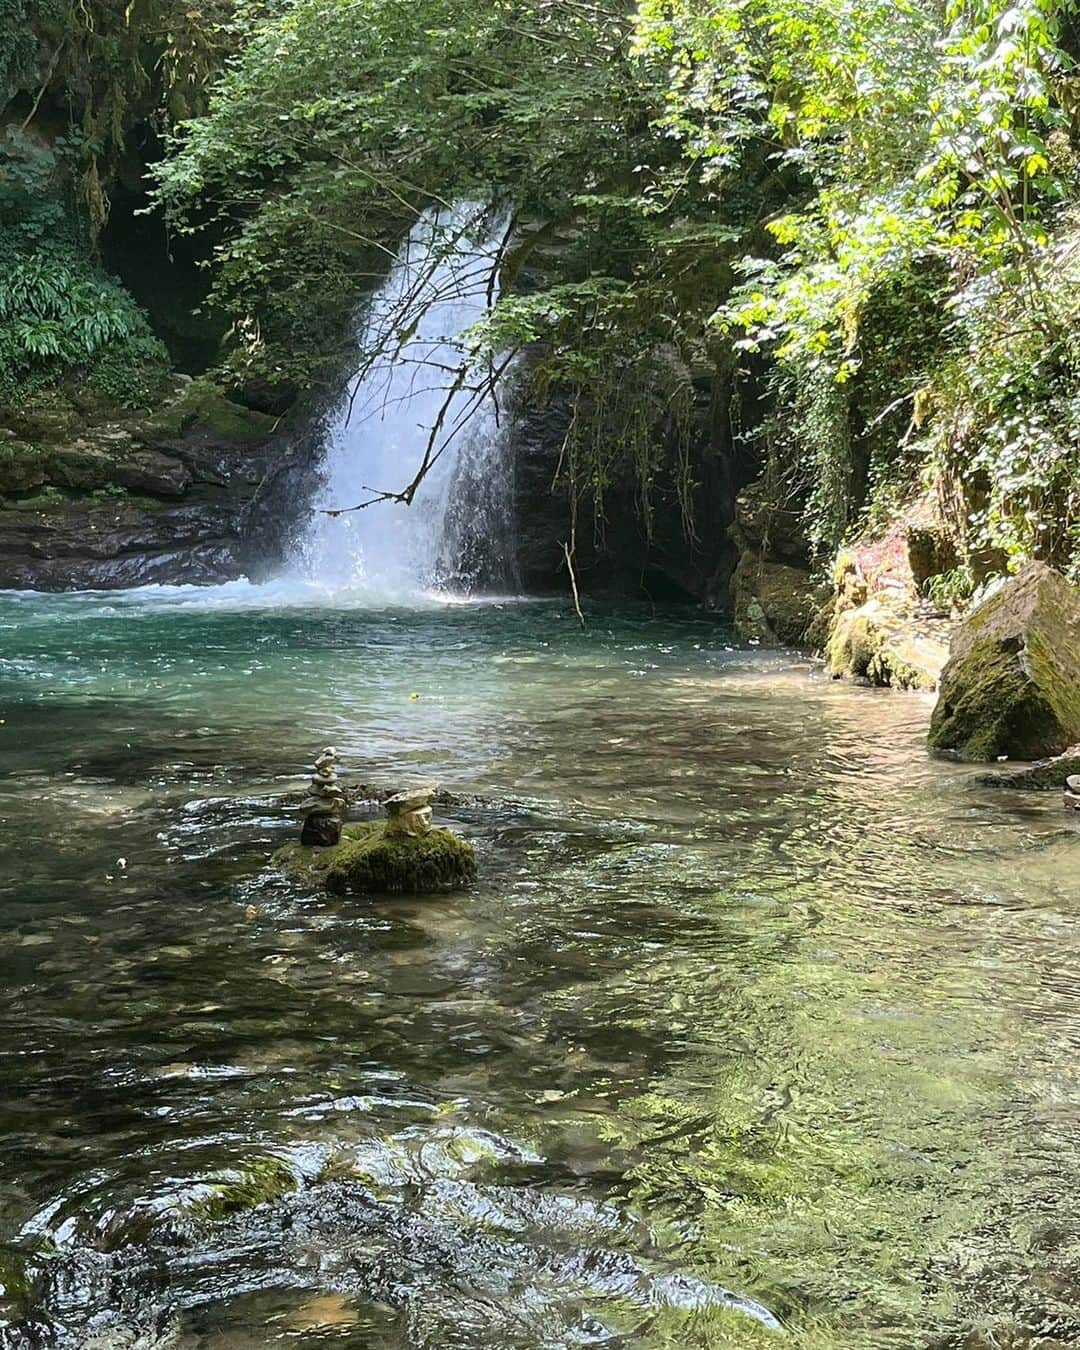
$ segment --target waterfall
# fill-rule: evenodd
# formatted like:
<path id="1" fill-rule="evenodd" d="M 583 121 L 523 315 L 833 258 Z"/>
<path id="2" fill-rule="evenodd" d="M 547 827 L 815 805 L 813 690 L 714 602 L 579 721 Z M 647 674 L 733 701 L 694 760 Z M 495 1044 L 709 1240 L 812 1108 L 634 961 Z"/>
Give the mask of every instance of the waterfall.
<path id="1" fill-rule="evenodd" d="M 512 588 L 511 472 L 504 416 L 487 370 L 471 362 L 461 335 L 484 314 L 496 290 L 499 247 L 506 225 L 475 205 L 459 205 L 450 210 L 426 212 L 413 226 L 384 283 L 365 307 L 356 332 L 362 363 L 326 424 L 320 485 L 310 523 L 300 546 L 299 569 L 312 581 L 334 590 L 352 589 L 400 600 L 434 591 L 455 593 Z M 378 499 L 380 493 L 405 490 L 429 452 L 436 456 L 410 504 Z"/>

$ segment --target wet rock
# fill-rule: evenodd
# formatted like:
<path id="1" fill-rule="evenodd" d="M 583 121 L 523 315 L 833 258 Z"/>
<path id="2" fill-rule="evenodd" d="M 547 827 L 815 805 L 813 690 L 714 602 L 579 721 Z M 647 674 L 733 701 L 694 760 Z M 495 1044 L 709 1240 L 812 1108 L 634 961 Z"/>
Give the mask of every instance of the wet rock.
<path id="1" fill-rule="evenodd" d="M 300 879 L 319 882 L 337 894 L 369 894 L 392 893 L 418 895 L 467 889 L 476 878 L 476 858 L 473 846 L 444 828 L 433 828 L 420 836 L 390 834 L 387 823 L 375 822 L 346 828 L 340 843 L 334 848 L 309 849 L 302 846 L 287 846 L 275 855 L 275 860 L 288 873 Z"/>
<path id="2" fill-rule="evenodd" d="M 931 749 L 954 752 L 967 759 L 991 761 L 1002 757 L 1031 760 L 1058 754 L 1080 739 L 1080 595 L 1058 573 L 1038 561 L 1005 584 L 964 619 L 953 633 L 950 659 L 942 674 L 939 698 L 932 717 L 929 738 Z"/>
<path id="3" fill-rule="evenodd" d="M 303 846 L 327 847 L 339 844 L 343 825 L 338 817 L 328 814 L 310 814 L 305 817 L 302 827 L 300 841 Z"/>
<path id="4" fill-rule="evenodd" d="M 738 457 L 716 415 L 716 409 L 729 405 L 733 390 L 714 386 L 711 375 L 693 378 L 693 406 L 690 417 L 689 476 L 693 481 L 693 529 L 688 529 L 677 484 L 686 467 L 680 457 L 671 426 L 657 426 L 656 461 L 652 468 L 652 519 L 647 529 L 640 512 L 641 487 L 629 463 L 617 460 L 605 488 L 602 520 L 595 519 L 587 497 L 578 504 L 575 569 L 583 597 L 644 595 L 659 601 L 700 601 L 711 609 L 730 612 L 729 583 L 738 553 L 728 531 L 735 494 L 740 482 Z M 566 391 L 555 389 L 544 399 L 526 399 L 514 423 L 512 443 L 516 581 L 527 594 L 567 593 L 569 588 L 563 544 L 572 537 L 572 497 L 566 481 L 565 445 L 573 414 Z"/>
<path id="5" fill-rule="evenodd" d="M 1063 754 L 1043 759 L 1025 768 L 1008 770 L 982 775 L 973 781 L 978 787 L 999 787 L 1020 790 L 1060 790 L 1072 775 L 1080 775 L 1080 744 L 1067 749 Z"/>
<path id="6" fill-rule="evenodd" d="M 254 511 L 255 500 L 294 452 L 283 439 L 271 439 L 277 420 L 234 404 L 206 380 L 175 384 L 158 413 L 149 417 L 99 401 L 91 405 L 77 399 L 78 390 L 53 389 L 11 414 L 0 428 L 0 586 L 49 590 L 126 587 L 151 583 L 216 583 L 252 573 L 264 551 L 280 548 L 282 541 Z"/>
<path id="7" fill-rule="evenodd" d="M 285 1161 L 271 1154 L 246 1160 L 239 1165 L 209 1177 L 197 1187 L 197 1195 L 183 1207 L 185 1214 L 193 1219 L 214 1222 L 231 1215 L 273 1202 L 296 1191 L 299 1185 L 297 1175 Z"/>
<path id="8" fill-rule="evenodd" d="M 1069 776 L 1066 781 L 1064 793 L 1064 804 L 1068 809 L 1080 810 L 1080 774 Z"/>

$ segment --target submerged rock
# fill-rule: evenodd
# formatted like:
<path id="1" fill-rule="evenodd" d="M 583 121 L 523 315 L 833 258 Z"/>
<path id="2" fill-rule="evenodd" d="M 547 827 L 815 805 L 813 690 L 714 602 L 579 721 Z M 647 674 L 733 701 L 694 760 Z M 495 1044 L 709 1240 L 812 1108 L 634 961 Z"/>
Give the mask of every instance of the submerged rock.
<path id="1" fill-rule="evenodd" d="M 376 822 L 346 828 L 340 843 L 330 848 L 308 848 L 301 845 L 287 845 L 275 858 L 290 874 L 321 883 L 337 894 L 425 894 L 466 889 L 476 878 L 476 856 L 472 845 L 444 828 L 433 828 L 420 835 L 393 834 L 387 822 Z"/>
<path id="2" fill-rule="evenodd" d="M 932 717 L 929 738 L 931 749 L 955 752 L 965 759 L 988 761 L 1004 757 L 1031 760 L 1056 755 L 1080 739 L 1080 594 L 1045 563 L 1035 562 L 1003 586 L 962 621 L 953 634 L 950 658 L 942 675 L 939 698 Z"/>
<path id="3" fill-rule="evenodd" d="M 1039 791 L 1059 790 L 1074 776 L 1080 777 L 1080 745 L 1075 745 L 1062 754 L 1043 759 L 1027 767 L 985 774 L 974 780 L 977 786 Z"/>

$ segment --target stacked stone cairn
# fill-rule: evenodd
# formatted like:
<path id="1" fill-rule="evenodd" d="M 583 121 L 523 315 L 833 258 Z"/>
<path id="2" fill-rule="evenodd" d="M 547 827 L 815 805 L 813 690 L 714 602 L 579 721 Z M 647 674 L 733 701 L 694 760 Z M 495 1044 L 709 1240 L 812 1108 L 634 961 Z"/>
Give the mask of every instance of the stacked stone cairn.
<path id="1" fill-rule="evenodd" d="M 341 835 L 344 794 L 338 783 L 336 768 L 337 756 L 334 747 L 325 747 L 315 760 L 308 795 L 298 808 L 304 814 L 300 841 L 302 845 L 330 846 L 339 843 Z"/>
<path id="2" fill-rule="evenodd" d="M 1064 795 L 1065 807 L 1080 811 L 1080 774 L 1069 775 L 1066 781 Z"/>

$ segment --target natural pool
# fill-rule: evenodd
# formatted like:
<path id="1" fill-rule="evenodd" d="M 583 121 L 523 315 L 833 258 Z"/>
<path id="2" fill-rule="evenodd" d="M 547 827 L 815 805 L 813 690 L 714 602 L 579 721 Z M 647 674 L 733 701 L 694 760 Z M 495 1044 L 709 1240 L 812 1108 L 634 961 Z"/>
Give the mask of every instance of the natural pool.
<path id="1" fill-rule="evenodd" d="M 970 770 L 926 758 L 927 700 L 833 684 L 796 656 L 736 649 L 726 631 L 690 612 L 596 611 L 583 632 L 565 606 L 527 603 L 367 609 L 236 587 L 107 595 L 0 597 L 0 927 L 3 1345 L 251 1350 L 260 1346 L 449 1347 L 1044 1347 L 1080 1344 L 1080 828 L 1057 799 L 975 788 Z M 480 850 L 481 882 L 470 896 L 370 904 L 297 890 L 269 867 L 270 853 L 297 828 L 276 803 L 326 741 L 360 781 L 383 783 L 417 772 L 487 800 L 449 813 Z"/>

